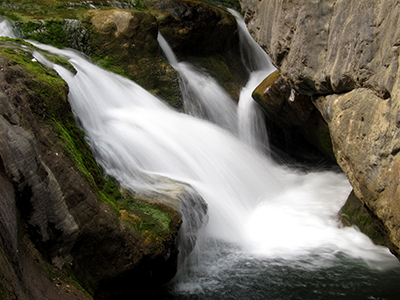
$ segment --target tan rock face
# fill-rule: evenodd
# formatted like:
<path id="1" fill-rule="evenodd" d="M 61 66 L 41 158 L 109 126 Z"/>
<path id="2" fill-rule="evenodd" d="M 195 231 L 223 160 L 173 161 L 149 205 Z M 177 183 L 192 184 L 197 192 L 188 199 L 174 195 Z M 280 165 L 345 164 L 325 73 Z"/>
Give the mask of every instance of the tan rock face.
<path id="1" fill-rule="evenodd" d="M 102 33 L 108 33 L 116 27 L 116 31 L 114 33 L 117 38 L 120 33 L 125 31 L 129 26 L 130 22 L 134 17 L 131 12 L 118 10 L 113 10 L 111 11 L 94 11 L 92 12 L 94 15 L 92 19 L 93 25 Z"/>
<path id="2" fill-rule="evenodd" d="M 269 54 L 282 75 L 288 79 L 296 89 L 303 93 L 311 95 L 320 94 L 341 93 L 351 90 L 356 87 L 366 87 L 374 89 L 382 98 L 388 98 L 393 87 L 396 75 L 399 50 L 400 22 L 398 5 L 396 1 L 357 1 L 351 2 L 343 0 L 301 1 L 284 1 L 280 0 L 262 1 L 245 0 L 241 1 L 248 27 L 254 38 Z"/>
<path id="3" fill-rule="evenodd" d="M 378 223 L 381 231 L 387 236 L 390 249 L 396 256 L 400 256 L 400 213 L 399 170 L 400 129 L 399 85 L 400 7 L 398 1 L 347 1 L 343 0 L 305 1 L 287 1 L 277 0 L 265 1 L 242 0 L 241 2 L 249 29 L 255 39 L 267 52 L 285 80 L 300 93 L 310 95 L 329 126 L 333 147 L 337 161 L 350 180 L 356 195 L 370 211 Z"/>

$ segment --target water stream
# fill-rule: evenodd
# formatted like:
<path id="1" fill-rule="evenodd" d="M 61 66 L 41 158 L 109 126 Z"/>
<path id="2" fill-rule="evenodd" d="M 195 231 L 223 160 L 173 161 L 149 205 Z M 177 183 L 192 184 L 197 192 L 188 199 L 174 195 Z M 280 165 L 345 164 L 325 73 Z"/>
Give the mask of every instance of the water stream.
<path id="1" fill-rule="evenodd" d="M 213 97 L 213 90 L 206 89 L 203 114 L 177 112 L 130 80 L 97 67 L 76 51 L 56 49 L 50 46 L 34 44 L 42 49 L 66 58 L 77 70 L 76 76 L 59 66 L 46 61 L 39 53 L 34 53 L 37 59 L 52 66 L 68 83 L 70 90 L 69 99 L 73 112 L 84 130 L 99 164 L 126 187 L 136 190 L 153 188 L 149 178 L 160 175 L 188 183 L 205 199 L 209 208 L 209 221 L 198 234 L 197 244 L 193 252 L 181 267 L 176 278 L 160 292 L 159 299 L 397 299 L 399 294 L 400 267 L 398 262 L 385 247 L 376 246 L 355 227 L 341 228 L 336 216 L 351 189 L 346 177 L 337 170 L 317 170 L 306 172 L 277 165 L 255 145 L 241 138 L 235 129 L 239 127 L 238 109 L 228 97 Z M 190 89 L 204 81 L 204 75 L 190 70 L 192 78 L 186 79 Z M 229 116 L 221 122 L 215 110 L 225 104 L 214 104 L 216 98 L 229 105 L 223 109 Z M 186 64 L 169 59 L 170 63 L 186 77 Z M 206 84 L 213 86 L 215 82 L 210 77 Z M 219 93 L 220 86 L 214 92 Z"/>

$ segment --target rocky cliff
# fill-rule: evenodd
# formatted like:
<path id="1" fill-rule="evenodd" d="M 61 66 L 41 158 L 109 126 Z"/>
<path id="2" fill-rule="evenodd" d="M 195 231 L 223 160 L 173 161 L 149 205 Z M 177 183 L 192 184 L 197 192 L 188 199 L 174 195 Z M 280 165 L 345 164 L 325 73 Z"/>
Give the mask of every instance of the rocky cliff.
<path id="1" fill-rule="evenodd" d="M 394 0 L 382 1 L 356 1 L 334 0 L 305 1 L 265 0 L 260 1 L 248 0 L 240 0 L 249 30 L 258 43 L 266 50 L 285 81 L 297 92 L 309 96 L 321 113 L 329 128 L 336 160 L 348 177 L 354 189 L 355 194 L 370 213 L 381 232 L 385 237 L 390 250 L 398 257 L 400 256 L 400 198 L 398 181 L 400 162 L 399 149 L 399 99 L 400 3 Z"/>

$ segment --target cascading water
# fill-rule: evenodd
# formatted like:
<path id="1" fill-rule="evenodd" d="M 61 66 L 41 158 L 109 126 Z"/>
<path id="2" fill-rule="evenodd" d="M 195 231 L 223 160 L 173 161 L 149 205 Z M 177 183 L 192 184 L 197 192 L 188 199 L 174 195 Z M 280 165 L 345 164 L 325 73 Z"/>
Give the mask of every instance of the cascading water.
<path id="1" fill-rule="evenodd" d="M 399 269 L 397 260 L 391 256 L 386 248 L 373 245 L 371 241 L 355 228 L 340 228 L 336 216 L 351 188 L 344 175 L 334 171 L 319 171 L 304 173 L 279 166 L 255 149 L 242 142 L 229 131 L 207 121 L 176 112 L 134 83 L 122 77 L 101 69 L 90 63 L 77 53 L 42 45 L 36 46 L 65 58 L 77 69 L 76 76 L 56 64 L 52 66 L 66 80 L 70 88 L 69 101 L 76 116 L 86 133 L 91 146 L 99 163 L 124 186 L 135 190 L 152 188 L 152 176 L 160 175 L 191 184 L 209 205 L 209 221 L 199 234 L 196 246 L 173 285 L 174 292 L 160 292 L 160 299 L 185 299 L 190 296 L 196 299 L 393 299 L 398 296 Z M 38 60 L 45 62 L 39 55 L 35 54 Z"/>
<path id="2" fill-rule="evenodd" d="M 236 134 L 238 125 L 237 118 L 236 107 L 233 101 L 224 89 L 219 86 L 215 79 L 197 70 L 190 64 L 186 62 L 178 62 L 172 50 L 163 36 L 159 33 L 157 39 L 166 58 L 173 68 L 179 72 L 180 76 L 180 86 L 184 103 L 185 112 L 193 116 L 208 120 Z"/>
<path id="3" fill-rule="evenodd" d="M 257 103 L 252 98 L 252 93 L 257 86 L 271 73 L 275 70 L 268 56 L 252 38 L 248 31 L 245 23 L 241 15 L 234 10 L 228 9 L 231 14 L 235 17 L 237 21 L 240 44 L 240 52 L 243 63 L 247 68 L 250 74 L 250 77 L 245 87 L 243 87 L 240 95 L 238 108 L 239 128 L 240 138 L 253 147 L 258 148 L 265 153 L 269 152 L 267 130 L 263 113 Z"/>

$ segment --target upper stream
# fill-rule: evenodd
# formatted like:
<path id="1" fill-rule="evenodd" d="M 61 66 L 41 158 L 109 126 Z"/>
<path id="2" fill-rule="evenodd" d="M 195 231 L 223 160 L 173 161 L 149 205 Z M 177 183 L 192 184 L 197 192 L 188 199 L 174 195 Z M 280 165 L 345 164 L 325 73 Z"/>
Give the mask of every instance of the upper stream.
<path id="1" fill-rule="evenodd" d="M 169 63 L 181 73 L 183 93 L 189 102 L 187 113 L 177 112 L 130 80 L 100 68 L 75 51 L 58 49 L 35 43 L 37 47 L 65 58 L 78 70 L 75 75 L 60 66 L 51 64 L 38 53 L 33 53 L 39 61 L 51 65 L 70 86 L 69 100 L 76 118 L 83 129 L 99 164 L 125 187 L 132 190 L 152 189 L 151 178 L 161 176 L 188 183 L 204 198 L 208 205 L 208 221 L 198 234 L 197 244 L 193 252 L 180 267 L 177 277 L 159 293 L 159 299 L 399 299 L 400 266 L 398 260 L 390 254 L 387 248 L 375 245 L 355 227 L 341 227 L 337 215 L 351 190 L 351 185 L 338 169 L 303 171 L 276 164 L 269 156 L 266 130 L 256 124 L 264 124 L 262 117 L 250 96 L 254 87 L 274 69 L 265 55 L 257 62 L 247 62 L 251 73 L 249 83 L 243 89 L 238 106 L 210 76 L 196 69 L 187 62 L 178 62 L 162 37 L 158 38 Z M 257 44 L 242 40 L 245 51 L 259 52 Z"/>

